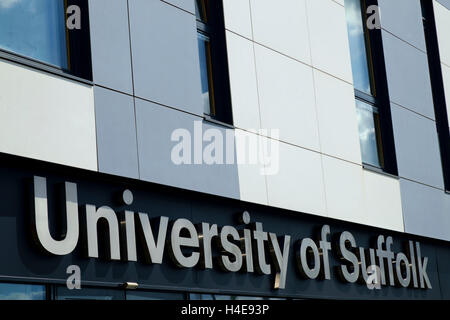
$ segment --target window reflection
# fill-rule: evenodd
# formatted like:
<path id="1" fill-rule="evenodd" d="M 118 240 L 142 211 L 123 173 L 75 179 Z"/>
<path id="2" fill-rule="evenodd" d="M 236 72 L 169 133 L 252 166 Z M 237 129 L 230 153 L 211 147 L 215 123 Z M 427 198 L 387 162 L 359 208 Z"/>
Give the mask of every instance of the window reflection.
<path id="1" fill-rule="evenodd" d="M 147 291 L 127 291 L 126 294 L 126 299 L 129 300 L 184 300 L 186 296 L 182 293 L 157 292 Z"/>
<path id="2" fill-rule="evenodd" d="M 264 300 L 264 298 L 262 297 L 248 296 L 241 296 L 227 295 L 209 294 L 205 294 L 191 293 L 189 296 L 190 300 Z"/>
<path id="3" fill-rule="evenodd" d="M 125 300 L 125 291 L 123 290 L 108 289 L 98 288 L 84 288 L 84 287 L 80 290 L 70 290 L 66 287 L 56 287 L 55 294 L 55 299 L 58 300 Z"/>
<path id="4" fill-rule="evenodd" d="M 68 62 L 65 21 L 64 8 L 64 1 L 60 0 L 0 0 L 0 48 L 15 53 L 66 69 L 68 68 Z"/>
<path id="5" fill-rule="evenodd" d="M 381 140 L 378 133 L 380 132 L 380 126 L 378 110 L 374 107 L 357 99 L 356 101 L 357 107 L 357 115 L 361 148 L 363 162 L 370 165 L 380 168 L 383 168 L 383 163 L 381 148 Z"/>
<path id="6" fill-rule="evenodd" d="M 375 80 L 372 65 L 372 58 L 370 48 L 370 38 L 368 37 L 367 28 L 365 21 L 365 1 L 361 0 L 344 0 L 347 24 L 353 77 L 355 92 L 358 122 L 362 159 L 363 163 L 377 168 L 384 169 L 384 158 L 381 137 L 381 132 L 379 112 L 378 106 L 380 105 L 375 93 Z"/>
<path id="7" fill-rule="evenodd" d="M 0 283 L 0 300 L 46 300 L 46 290 L 45 286 L 41 285 L 17 284 Z"/>
<path id="8" fill-rule="evenodd" d="M 345 5 L 347 25 L 350 49 L 354 86 L 356 89 L 368 94 L 373 94 L 367 53 L 366 42 L 365 27 L 363 23 L 361 4 L 361 0 L 345 0 Z"/>
<path id="9" fill-rule="evenodd" d="M 204 113 L 209 115 L 213 115 L 214 113 L 213 99 L 211 97 L 211 88 L 210 88 L 212 84 L 211 69 L 210 41 L 209 38 L 201 33 L 198 33 L 198 37 L 199 57 L 200 67 L 202 96 L 202 100 Z"/>
<path id="10" fill-rule="evenodd" d="M 115 288 L 87 287 L 83 287 L 79 290 L 69 290 L 66 286 L 58 285 L 49 287 L 50 299 L 59 300 L 187 300 L 257 300 L 288 300 L 285 298 L 249 296 L 212 294 L 177 292 L 156 291 L 146 290 L 128 290 Z M 44 285 L 7 283 L 0 283 L 0 300 L 47 300 L 47 287 Z"/>
<path id="11" fill-rule="evenodd" d="M 206 1 L 202 0 L 196 0 L 196 16 L 197 20 L 204 22 L 207 22 L 206 5 Z"/>

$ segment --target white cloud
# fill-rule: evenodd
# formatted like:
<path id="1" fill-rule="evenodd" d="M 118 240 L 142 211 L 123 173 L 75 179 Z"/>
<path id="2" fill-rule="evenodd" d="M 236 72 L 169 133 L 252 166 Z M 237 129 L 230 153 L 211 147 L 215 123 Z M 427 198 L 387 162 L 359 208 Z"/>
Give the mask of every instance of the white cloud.
<path id="1" fill-rule="evenodd" d="M 3 9 L 8 9 L 12 7 L 18 3 L 22 1 L 20 0 L 0 0 L 0 7 Z"/>

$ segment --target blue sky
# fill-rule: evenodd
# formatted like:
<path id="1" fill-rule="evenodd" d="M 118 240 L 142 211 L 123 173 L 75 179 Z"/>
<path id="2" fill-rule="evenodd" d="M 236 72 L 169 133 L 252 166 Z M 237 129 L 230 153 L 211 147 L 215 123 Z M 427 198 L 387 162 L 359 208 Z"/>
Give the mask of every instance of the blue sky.
<path id="1" fill-rule="evenodd" d="M 0 0 L 0 48 L 14 52 L 52 64 L 63 67 L 67 67 L 67 59 L 65 39 L 65 32 L 64 9 L 62 0 Z"/>

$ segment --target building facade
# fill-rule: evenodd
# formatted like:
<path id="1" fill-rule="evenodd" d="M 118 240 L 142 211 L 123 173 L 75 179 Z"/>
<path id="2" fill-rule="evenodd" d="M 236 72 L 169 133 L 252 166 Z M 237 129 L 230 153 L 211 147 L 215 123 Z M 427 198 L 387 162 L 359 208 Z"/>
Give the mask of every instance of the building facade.
<path id="1" fill-rule="evenodd" d="M 243 297 L 347 299 L 450 299 L 450 0 L 274 0 L 136 0 L 42 1 L 0 0 L 0 135 L 2 208 L 0 212 L 0 298 L 58 299 L 84 297 L 93 298 L 214 299 Z M 80 274 L 82 290 L 69 290 L 67 282 Z M 374 273 L 381 286 L 372 288 L 367 280 Z"/>

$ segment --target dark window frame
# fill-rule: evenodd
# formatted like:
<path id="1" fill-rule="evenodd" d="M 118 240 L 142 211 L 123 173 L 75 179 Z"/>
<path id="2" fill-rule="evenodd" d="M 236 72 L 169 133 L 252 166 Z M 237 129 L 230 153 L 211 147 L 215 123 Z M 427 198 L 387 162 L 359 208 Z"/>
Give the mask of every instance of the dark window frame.
<path id="1" fill-rule="evenodd" d="M 381 146 L 376 146 L 381 149 L 381 156 L 383 159 L 383 166 L 379 168 L 363 162 L 364 168 L 381 173 L 386 173 L 389 175 L 397 177 L 398 171 L 393 129 L 390 99 L 387 78 L 383 44 L 381 29 L 368 29 L 366 23 L 368 17 L 366 12 L 368 7 L 372 5 L 378 5 L 378 0 L 361 0 L 361 5 L 363 24 L 365 31 L 365 35 L 369 74 L 373 91 L 373 96 L 355 89 L 355 98 L 373 106 L 378 110 L 379 120 L 379 133 Z"/>
<path id="2" fill-rule="evenodd" d="M 88 0 L 59 0 L 64 2 L 65 13 L 60 13 L 65 15 L 65 21 L 67 21 L 67 8 L 71 5 L 76 5 L 80 7 L 81 11 L 81 29 L 68 30 L 66 27 L 66 39 L 68 48 L 68 64 L 70 67 L 66 69 L 53 65 L 43 61 L 22 55 L 22 54 L 6 50 L 0 48 L 0 59 L 10 61 L 28 67 L 80 82 L 91 85 L 93 80 L 92 71 L 92 62 L 91 53 L 90 34 L 89 13 Z"/>
<path id="3" fill-rule="evenodd" d="M 448 117 L 447 110 L 447 105 L 450 101 L 446 100 L 442 71 L 439 47 L 433 2 L 428 0 L 421 0 L 422 12 L 427 52 L 432 91 L 433 101 L 435 113 L 437 131 L 440 149 L 445 191 L 450 194 L 450 138 Z"/>
<path id="4" fill-rule="evenodd" d="M 222 1 L 212 0 L 204 0 L 206 3 L 206 9 L 207 21 L 204 22 L 197 19 L 197 32 L 204 34 L 209 37 L 210 42 L 211 60 L 211 64 L 212 70 L 210 70 L 213 94 L 210 93 L 211 99 L 214 106 L 215 113 L 210 115 L 205 113 L 205 119 L 211 119 L 229 125 L 233 125 L 233 119 L 231 103 L 231 94 L 230 83 L 226 38 L 223 3 Z"/>

